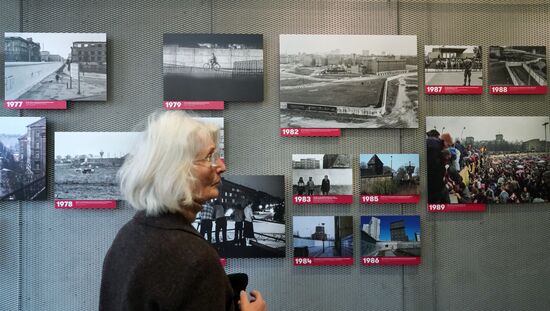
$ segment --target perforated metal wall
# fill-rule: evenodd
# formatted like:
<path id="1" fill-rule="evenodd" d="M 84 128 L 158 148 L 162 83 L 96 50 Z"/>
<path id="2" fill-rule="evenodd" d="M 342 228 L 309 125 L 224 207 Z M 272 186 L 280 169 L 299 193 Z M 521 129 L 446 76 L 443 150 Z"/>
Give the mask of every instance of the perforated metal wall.
<path id="1" fill-rule="evenodd" d="M 67 111 L 0 111 L 0 116 L 46 116 L 48 121 L 48 182 L 53 185 L 53 131 L 130 131 L 162 104 L 162 33 L 173 32 L 259 33 L 264 35 L 265 71 L 265 100 L 261 103 L 230 103 L 223 112 L 203 112 L 199 115 L 225 118 L 226 160 L 230 174 L 282 174 L 286 176 L 287 224 L 293 215 L 353 215 L 356 224 L 362 214 L 420 214 L 422 221 L 422 265 L 415 267 L 388 266 L 362 267 L 359 263 L 359 249 L 355 250 L 356 263 L 349 267 L 293 267 L 291 259 L 233 259 L 228 261 L 227 272 L 247 272 L 251 279 L 250 288 L 258 288 L 265 294 L 271 310 L 343 310 L 550 310 L 550 245 L 547 239 L 550 222 L 549 205 L 490 206 L 484 214 L 427 214 L 425 197 L 419 205 L 360 206 L 357 199 L 352 206 L 291 206 L 290 160 L 293 153 L 348 153 L 354 156 L 354 181 L 358 180 L 358 157 L 360 153 L 421 153 L 422 190 L 425 194 L 424 128 L 426 115 L 517 115 L 550 115 L 548 96 L 419 96 L 419 129 L 343 130 L 341 138 L 279 138 L 278 67 L 278 35 L 291 33 L 334 34 L 394 34 L 417 35 L 419 56 L 427 44 L 480 44 L 486 52 L 492 44 L 549 45 L 550 5 L 542 1 L 527 1 L 522 6 L 511 1 L 457 1 L 265 0 L 131 0 L 54 0 L 1 0 L 0 5 L 0 30 L 36 32 L 107 32 L 109 61 L 108 102 L 71 104 Z M 123 201 L 115 211 L 87 210 L 54 210 L 53 189 L 48 187 L 49 201 L 28 203 L 0 202 L 0 310 L 96 310 L 102 260 L 116 232 L 134 213 Z M 355 181 L 354 194 L 359 195 L 359 183 Z M 354 238 L 360 237 L 357 225 Z M 293 231 L 288 225 L 287 236 Z M 287 254 L 293 253 L 289 244 Z"/>

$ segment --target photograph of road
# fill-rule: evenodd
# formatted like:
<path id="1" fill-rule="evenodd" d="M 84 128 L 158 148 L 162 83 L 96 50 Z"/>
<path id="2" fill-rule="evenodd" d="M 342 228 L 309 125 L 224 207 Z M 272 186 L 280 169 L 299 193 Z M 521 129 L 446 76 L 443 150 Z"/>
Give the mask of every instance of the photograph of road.
<path id="1" fill-rule="evenodd" d="M 286 242 L 285 233 L 285 213 L 284 176 L 274 175 L 223 175 L 220 187 L 220 193 L 219 197 L 204 204 L 193 225 L 200 233 L 218 252 L 221 258 L 248 258 L 271 257 L 285 257 Z"/>
<path id="2" fill-rule="evenodd" d="M 361 195 L 416 195 L 420 194 L 419 158 L 419 154 L 361 154 L 360 159 Z"/>
<path id="3" fill-rule="evenodd" d="M 360 224 L 361 226 L 361 256 L 398 257 L 421 257 L 420 216 L 405 216 L 399 215 L 397 216 L 361 216 Z"/>
<path id="4" fill-rule="evenodd" d="M 181 33 L 168 33 L 163 36 L 163 59 L 164 101 L 171 101 L 185 100 L 192 101 L 225 101 L 258 102 L 263 101 L 263 34 L 203 34 Z"/>
<path id="5" fill-rule="evenodd" d="M 329 195 L 352 195 L 352 185 L 353 173 L 351 165 L 350 156 L 342 154 L 294 154 L 292 157 L 292 167 L 293 177 L 292 181 L 293 189 L 293 195 L 308 195 L 313 196 L 318 195 L 322 196 Z"/>
<path id="6" fill-rule="evenodd" d="M 546 50 L 546 46 L 491 46 L 489 52 L 489 85 L 508 86 L 547 86 Z"/>
<path id="7" fill-rule="evenodd" d="M 445 45 L 424 45 L 425 69 L 425 85 L 444 86 L 481 86 L 483 81 L 482 72 L 482 50 L 481 46 Z"/>
<path id="8" fill-rule="evenodd" d="M 54 199 L 82 200 L 122 200 L 116 175 L 130 149 L 136 144 L 139 132 L 55 132 L 55 163 L 54 168 L 55 179 Z"/>
<path id="9" fill-rule="evenodd" d="M 293 216 L 293 239 L 294 257 L 353 257 L 353 216 Z"/>
<path id="10" fill-rule="evenodd" d="M 17 200 L 21 201 L 28 200 L 45 200 L 47 196 L 46 189 L 46 119 L 43 117 L 0 117 L 0 201 Z"/>
<path id="11" fill-rule="evenodd" d="M 517 203 L 533 203 L 548 202 L 550 198 L 550 163 L 548 135 L 550 117 L 482 117 L 426 117 L 426 132 L 428 183 L 428 200 L 429 204 L 468 203 L 506 204 Z"/>
<path id="12" fill-rule="evenodd" d="M 105 33 L 46 33 L 6 32 L 4 36 L 5 64 L 5 100 L 55 100 L 78 101 L 107 101 L 107 45 Z"/>
<path id="13" fill-rule="evenodd" d="M 280 128 L 417 128 L 418 88 L 417 57 L 417 36 L 339 35 L 280 35 Z"/>

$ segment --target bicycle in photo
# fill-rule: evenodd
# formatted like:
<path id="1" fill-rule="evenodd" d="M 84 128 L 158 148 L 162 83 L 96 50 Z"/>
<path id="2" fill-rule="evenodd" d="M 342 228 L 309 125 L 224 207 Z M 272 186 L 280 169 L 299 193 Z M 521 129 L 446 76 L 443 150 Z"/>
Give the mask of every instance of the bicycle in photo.
<path id="1" fill-rule="evenodd" d="M 208 62 L 204 64 L 203 67 L 204 70 L 210 70 L 219 71 L 221 67 L 219 63 L 215 62 L 216 63 L 212 63 Z"/>

